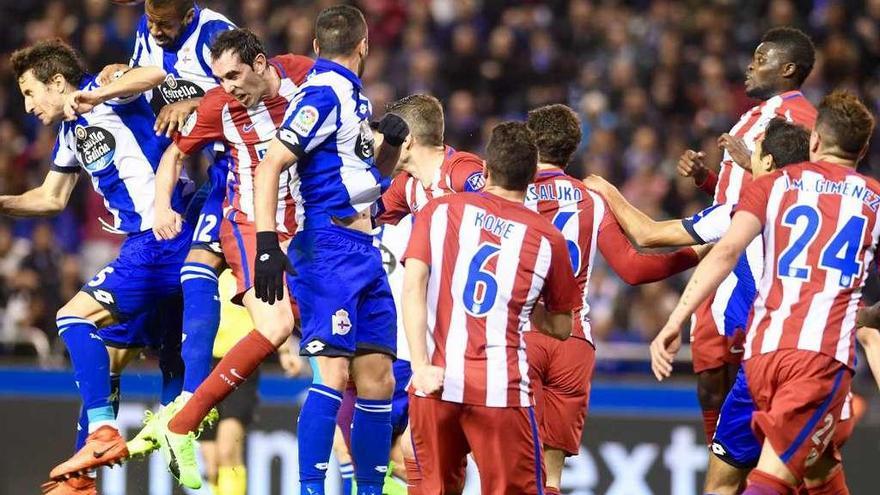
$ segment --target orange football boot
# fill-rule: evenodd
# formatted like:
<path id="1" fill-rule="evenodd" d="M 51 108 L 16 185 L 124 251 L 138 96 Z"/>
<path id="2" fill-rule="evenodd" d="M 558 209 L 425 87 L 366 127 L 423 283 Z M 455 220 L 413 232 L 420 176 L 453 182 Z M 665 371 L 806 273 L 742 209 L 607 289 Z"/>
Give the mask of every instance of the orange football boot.
<path id="1" fill-rule="evenodd" d="M 129 455 L 125 440 L 116 429 L 110 426 L 103 426 L 88 436 L 85 445 L 75 454 L 71 458 L 55 467 L 50 473 L 50 480 L 59 481 L 72 477 L 82 476 L 91 470 L 101 466 L 111 466 L 115 464 L 121 464 Z"/>

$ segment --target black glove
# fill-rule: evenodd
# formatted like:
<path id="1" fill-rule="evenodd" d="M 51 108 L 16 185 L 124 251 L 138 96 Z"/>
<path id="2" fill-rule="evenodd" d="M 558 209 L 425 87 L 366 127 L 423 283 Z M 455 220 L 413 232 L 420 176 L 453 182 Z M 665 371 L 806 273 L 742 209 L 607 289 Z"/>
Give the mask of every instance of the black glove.
<path id="1" fill-rule="evenodd" d="M 395 147 L 399 147 L 409 134 L 408 126 L 402 118 L 392 113 L 386 113 L 378 123 L 377 130 L 384 135 L 384 141 Z"/>
<path id="2" fill-rule="evenodd" d="M 254 266 L 254 287 L 256 297 L 265 302 L 271 304 L 284 298 L 284 272 L 293 273 L 289 260 L 285 253 L 281 250 L 276 232 L 272 231 L 264 231 L 256 233 L 256 256 Z"/>

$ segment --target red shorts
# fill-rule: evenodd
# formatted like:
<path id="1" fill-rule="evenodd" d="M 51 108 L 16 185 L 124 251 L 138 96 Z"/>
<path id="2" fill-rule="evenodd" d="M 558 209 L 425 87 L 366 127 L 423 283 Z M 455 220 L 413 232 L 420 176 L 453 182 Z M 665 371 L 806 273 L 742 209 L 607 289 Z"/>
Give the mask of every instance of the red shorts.
<path id="1" fill-rule="evenodd" d="M 727 365 L 737 365 L 741 363 L 744 351 L 745 331 L 739 328 L 733 337 L 725 336 L 723 331 L 719 330 L 712 316 L 711 305 L 714 300 L 714 296 L 701 303 L 694 313 L 690 336 L 694 372 L 699 374 L 704 371 L 715 369 Z"/>
<path id="2" fill-rule="evenodd" d="M 744 367 L 750 391 L 755 403 L 756 411 L 752 417 L 752 427 L 759 441 L 763 444 L 765 437 L 776 453 L 798 480 L 803 479 L 805 471 L 825 453 L 839 459 L 839 450 L 851 432 L 851 419 L 837 431 L 850 389 L 852 371 L 841 363 L 828 356 L 810 351 L 790 349 L 784 349 L 772 353 L 759 355 L 745 361 Z"/>
<path id="3" fill-rule="evenodd" d="M 254 263 L 256 252 L 256 229 L 254 223 L 246 222 L 232 221 L 225 217 L 221 222 L 220 235 L 220 244 L 226 262 L 235 277 L 237 284 L 236 295 L 232 298 L 233 302 L 240 305 L 245 294 L 253 285 Z M 290 241 L 291 235 L 278 233 L 279 241 L 283 245 Z"/>
<path id="4" fill-rule="evenodd" d="M 541 445 L 538 438 L 537 425 L 532 408 L 498 408 L 454 403 L 410 394 L 410 424 L 416 459 L 422 475 L 422 480 L 419 486 L 421 493 L 437 494 L 458 493 L 463 489 L 467 454 L 472 453 L 480 473 L 481 493 L 486 495 L 513 494 L 536 494 L 543 489 L 545 478 Z"/>
<path id="5" fill-rule="evenodd" d="M 535 410 L 543 445 L 564 451 L 568 455 L 578 455 L 588 408 L 591 382 L 595 361 L 595 349 L 588 341 L 578 338 L 570 338 L 565 341 L 558 340 L 537 331 L 525 332 L 526 347 L 529 366 L 529 374 L 535 399 Z"/>

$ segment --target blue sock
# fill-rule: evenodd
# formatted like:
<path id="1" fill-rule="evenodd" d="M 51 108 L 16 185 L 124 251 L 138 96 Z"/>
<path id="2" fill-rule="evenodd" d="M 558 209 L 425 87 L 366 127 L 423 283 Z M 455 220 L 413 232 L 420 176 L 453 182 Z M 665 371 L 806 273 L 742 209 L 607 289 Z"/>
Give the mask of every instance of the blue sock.
<path id="1" fill-rule="evenodd" d="M 88 320 L 77 317 L 58 317 L 56 323 L 61 337 L 67 347 L 74 371 L 74 378 L 79 389 L 84 409 L 92 422 L 92 416 L 98 417 L 102 421 L 113 421 L 114 417 L 112 408 L 109 401 L 110 391 L 109 356 L 103 342 L 96 332 L 96 325 Z"/>
<path id="2" fill-rule="evenodd" d="M 376 400 L 358 398 L 355 405 L 351 437 L 352 456 L 356 467 L 356 475 L 358 495 L 381 495 L 390 455 L 392 430 L 391 421 L 392 399 Z"/>
<path id="3" fill-rule="evenodd" d="M 340 464 L 339 469 L 342 480 L 342 495 L 353 495 L 353 484 L 354 468 L 351 463 L 343 463 L 345 464 Z"/>
<path id="4" fill-rule="evenodd" d="M 331 452 L 336 423 L 336 417 L 342 402 L 342 393 L 326 386 L 313 383 L 310 388 L 305 402 L 300 413 L 297 428 L 301 490 L 301 495 L 324 495 L 324 482 Z"/>
<path id="5" fill-rule="evenodd" d="M 114 417 L 118 416 L 119 409 L 121 398 L 121 374 L 111 372 L 110 377 L 110 392 L 109 401 L 114 413 Z"/>
<path id="6" fill-rule="evenodd" d="M 185 378 L 185 368 L 183 359 L 178 355 L 160 356 L 160 369 L 162 373 L 162 387 L 160 399 L 160 403 L 164 406 L 172 402 L 182 391 Z"/>
<path id="7" fill-rule="evenodd" d="M 184 301 L 183 318 L 183 340 L 181 353 L 186 364 L 182 390 L 193 393 L 211 372 L 213 346 L 220 320 L 220 304 L 217 275 L 211 266 L 187 261 L 180 270 Z"/>
<path id="8" fill-rule="evenodd" d="M 88 417 L 86 413 L 85 409 L 81 408 L 78 420 L 77 427 L 77 431 L 75 447 L 75 451 L 78 451 L 85 445 L 88 434 Z"/>

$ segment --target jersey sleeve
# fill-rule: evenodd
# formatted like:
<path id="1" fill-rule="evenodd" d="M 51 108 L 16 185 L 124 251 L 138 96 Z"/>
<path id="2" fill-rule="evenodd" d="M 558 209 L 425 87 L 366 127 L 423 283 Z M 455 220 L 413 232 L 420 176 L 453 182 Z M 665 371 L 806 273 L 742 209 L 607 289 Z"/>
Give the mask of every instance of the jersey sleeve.
<path id="1" fill-rule="evenodd" d="M 378 223 L 383 224 L 392 224 L 396 225 L 402 218 L 411 213 L 409 204 L 406 200 L 406 183 L 408 179 L 408 174 L 402 172 L 395 177 L 388 188 L 382 195 L 379 204 L 380 212 L 377 218 Z"/>
<path id="2" fill-rule="evenodd" d="M 734 206 L 727 204 L 716 204 L 705 209 L 690 217 L 681 220 L 683 226 L 698 244 L 703 244 L 716 243 L 729 229 Z"/>
<path id="3" fill-rule="evenodd" d="M 76 158 L 75 151 L 68 146 L 63 133 L 58 134 L 52 154 L 52 162 L 50 166 L 51 171 L 63 173 L 79 173 L 79 164 Z"/>
<path id="4" fill-rule="evenodd" d="M 149 55 L 148 37 L 149 35 L 147 24 L 146 15 L 143 15 L 140 20 L 137 27 L 133 52 L 129 64 L 132 67 L 147 66 L 157 65 L 151 61 Z"/>
<path id="5" fill-rule="evenodd" d="M 600 251 L 613 270 L 628 284 L 635 285 L 658 281 L 695 266 L 699 262 L 699 258 L 695 251 L 689 247 L 682 248 L 670 253 L 642 253 L 635 248 L 630 240 L 625 234 L 613 214 L 606 210 L 598 236 L 597 244 Z"/>
<path id="6" fill-rule="evenodd" d="M 189 155 L 199 150 L 210 143 L 224 140 L 223 128 L 220 110 L 223 106 L 212 95 L 212 89 L 201 101 L 198 107 L 187 119 L 184 125 L 174 138 L 175 143 L 182 152 Z"/>
<path id="7" fill-rule="evenodd" d="M 449 173 L 451 189 L 455 192 L 476 192 L 482 190 L 485 183 L 483 176 L 483 161 L 476 155 L 465 152 L 458 152 L 451 166 Z"/>
<path id="8" fill-rule="evenodd" d="M 542 293 L 545 308 L 550 312 L 557 313 L 570 312 L 579 306 L 580 300 L 577 282 L 574 275 L 570 257 L 564 236 L 554 229 L 549 238 L 551 250 L 551 262 L 544 285 Z"/>
<path id="9" fill-rule="evenodd" d="M 431 229 L 431 221 L 437 202 L 432 202 L 424 209 L 418 217 L 414 217 L 411 235 L 401 263 L 405 265 L 407 260 L 411 258 L 417 259 L 425 263 L 430 266 L 432 258 L 430 233 Z"/>
<path id="10" fill-rule="evenodd" d="M 332 88 L 325 86 L 309 86 L 304 88 L 294 101 L 294 106 L 288 117 L 278 131 L 278 137 L 285 146 L 300 159 L 325 141 L 337 130 L 338 126 L 340 104 Z"/>
<path id="11" fill-rule="evenodd" d="M 718 174 L 712 169 L 708 170 L 706 179 L 702 183 L 697 186 L 700 190 L 706 193 L 706 194 L 714 196 L 716 187 L 718 182 Z"/>
<path id="12" fill-rule="evenodd" d="M 769 199 L 770 191 L 776 179 L 781 176 L 781 171 L 780 171 L 763 176 L 747 185 L 741 195 L 740 200 L 735 209 L 735 212 L 743 211 L 747 211 L 756 216 L 763 226 L 766 220 L 766 209 Z"/>

